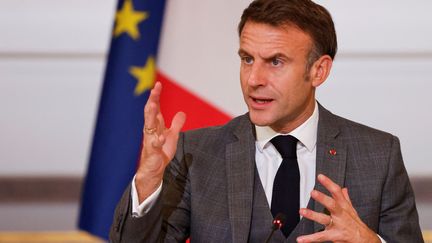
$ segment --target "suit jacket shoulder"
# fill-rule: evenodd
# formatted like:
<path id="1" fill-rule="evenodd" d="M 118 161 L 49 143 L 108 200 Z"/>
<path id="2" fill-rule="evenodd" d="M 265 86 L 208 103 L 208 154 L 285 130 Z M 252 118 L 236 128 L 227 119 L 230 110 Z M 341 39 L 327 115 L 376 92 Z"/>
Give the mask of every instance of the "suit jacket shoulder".
<path id="1" fill-rule="evenodd" d="M 317 173 L 322 173 L 327 175 L 339 185 L 347 188 L 354 207 L 363 221 L 373 230 L 389 242 L 423 242 L 418 221 L 418 216 L 415 204 L 414 196 L 403 161 L 398 138 L 389 133 L 372 128 L 335 115 L 320 106 L 317 145 L 317 157 L 316 161 Z M 315 188 L 329 194 L 321 185 L 317 184 Z M 318 204 L 315 210 L 325 212 L 324 208 Z M 320 226 L 316 224 L 316 230 L 320 230 Z"/>
<path id="2" fill-rule="evenodd" d="M 234 118 L 226 124 L 221 126 L 214 126 L 197 129 L 188 131 L 184 133 L 184 140 L 186 141 L 192 146 L 199 148 L 205 147 L 203 148 L 209 149 L 208 147 L 215 143 L 219 143 L 219 146 L 221 141 L 225 141 L 229 142 L 237 140 L 239 136 L 243 136 L 246 133 L 253 134 L 253 126 L 249 118 L 248 114 L 245 114 Z"/>

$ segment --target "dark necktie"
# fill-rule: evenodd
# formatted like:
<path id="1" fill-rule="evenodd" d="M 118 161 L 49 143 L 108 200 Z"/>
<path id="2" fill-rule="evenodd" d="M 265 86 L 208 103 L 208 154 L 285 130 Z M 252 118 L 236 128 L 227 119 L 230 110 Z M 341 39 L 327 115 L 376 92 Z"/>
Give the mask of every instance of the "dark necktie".
<path id="1" fill-rule="evenodd" d="M 297 139 L 290 135 L 284 136 L 280 135 L 273 138 L 271 142 L 279 152 L 283 159 L 281 164 L 276 174 L 274 181 L 271 206 L 271 211 L 274 218 L 278 213 L 282 213 L 286 215 L 286 223 L 281 229 L 285 236 L 288 237 L 290 233 L 294 230 L 300 219 L 299 211 L 300 205 L 300 176 L 296 153 Z"/>

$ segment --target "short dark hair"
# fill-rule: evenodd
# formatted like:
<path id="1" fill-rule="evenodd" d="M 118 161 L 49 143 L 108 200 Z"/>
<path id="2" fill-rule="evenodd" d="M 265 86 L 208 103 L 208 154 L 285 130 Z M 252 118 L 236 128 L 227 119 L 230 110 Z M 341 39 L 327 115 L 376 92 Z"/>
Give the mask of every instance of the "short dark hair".
<path id="1" fill-rule="evenodd" d="M 308 69 L 317 59 L 323 55 L 329 55 L 333 60 L 337 51 L 337 39 L 334 24 L 330 13 L 323 7 L 309 0 L 254 0 L 243 12 L 238 28 L 239 37 L 247 21 L 267 24 L 275 27 L 279 27 L 288 24 L 293 24 L 311 36 L 313 46 L 309 53 L 307 66 Z"/>

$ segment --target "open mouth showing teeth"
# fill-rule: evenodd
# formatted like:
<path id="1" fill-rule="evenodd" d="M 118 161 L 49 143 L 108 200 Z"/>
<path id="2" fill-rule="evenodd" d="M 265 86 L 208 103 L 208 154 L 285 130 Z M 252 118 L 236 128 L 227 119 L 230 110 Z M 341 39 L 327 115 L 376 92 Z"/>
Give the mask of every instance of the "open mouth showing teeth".
<path id="1" fill-rule="evenodd" d="M 257 99 L 253 98 L 253 101 L 260 104 L 268 103 L 272 101 L 272 99 Z"/>

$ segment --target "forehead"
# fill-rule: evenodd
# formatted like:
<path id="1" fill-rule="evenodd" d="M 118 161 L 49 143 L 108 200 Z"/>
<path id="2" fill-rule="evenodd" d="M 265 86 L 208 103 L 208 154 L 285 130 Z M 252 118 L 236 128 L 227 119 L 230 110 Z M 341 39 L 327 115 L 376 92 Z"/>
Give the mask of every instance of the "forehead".
<path id="1" fill-rule="evenodd" d="M 240 50 L 245 51 L 249 53 L 253 52 L 268 53 L 269 55 L 272 53 L 283 53 L 287 55 L 292 55 L 304 53 L 308 53 L 313 44 L 310 36 L 296 26 L 288 24 L 277 27 L 266 24 L 247 21 L 240 35 Z"/>

